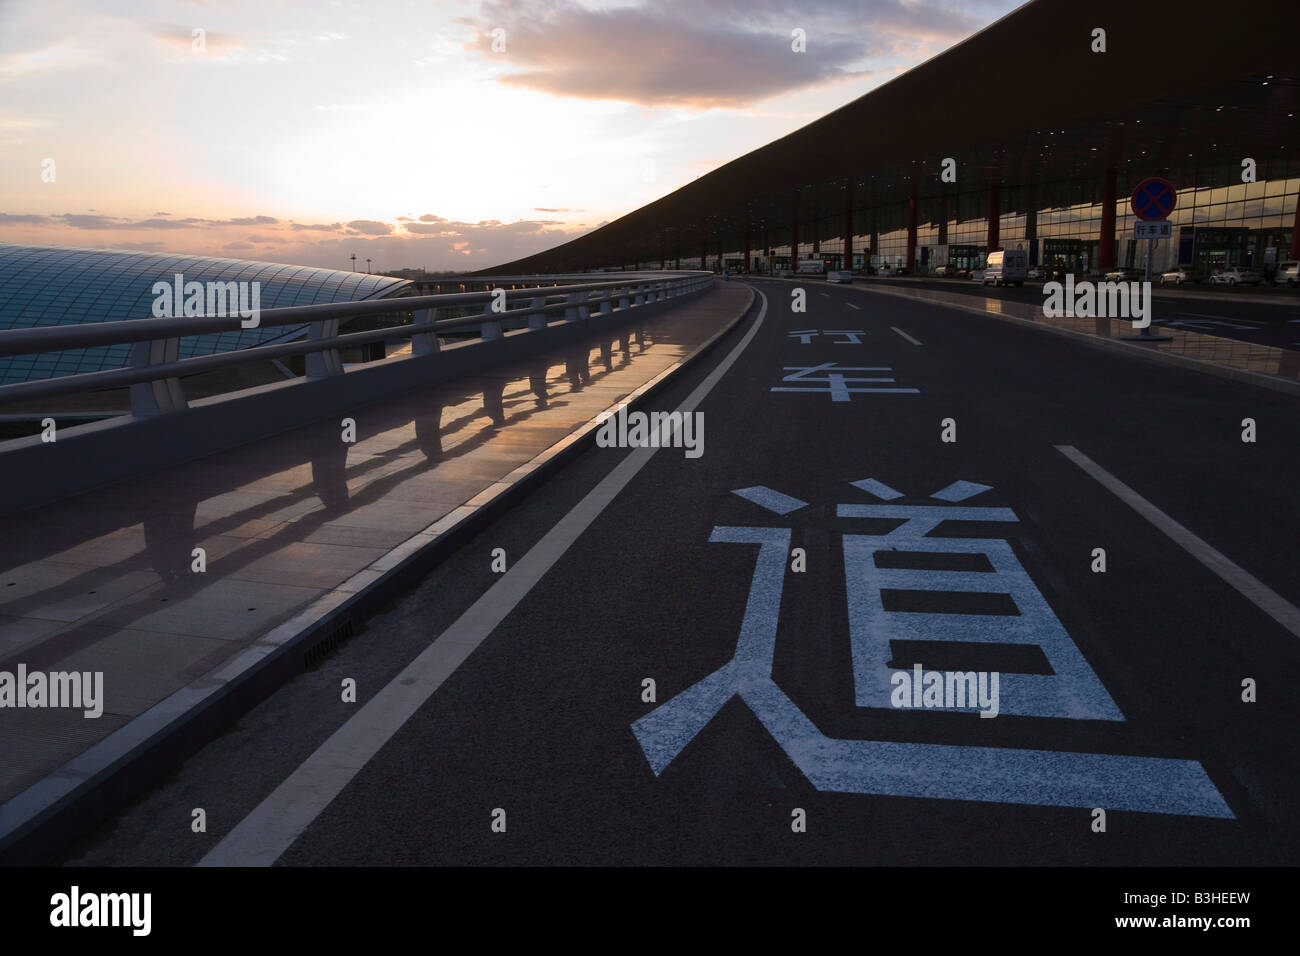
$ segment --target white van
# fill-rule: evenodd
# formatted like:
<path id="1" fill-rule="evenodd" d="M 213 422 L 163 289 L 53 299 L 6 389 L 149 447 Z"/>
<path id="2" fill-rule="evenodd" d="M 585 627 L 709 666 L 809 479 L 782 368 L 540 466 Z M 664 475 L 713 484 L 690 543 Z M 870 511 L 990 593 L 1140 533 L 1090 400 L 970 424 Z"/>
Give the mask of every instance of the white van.
<path id="1" fill-rule="evenodd" d="M 991 281 L 995 286 L 1008 285 L 1022 286 L 1027 276 L 1027 253 L 1023 250 L 1000 250 L 988 253 L 981 283 L 986 285 Z"/>

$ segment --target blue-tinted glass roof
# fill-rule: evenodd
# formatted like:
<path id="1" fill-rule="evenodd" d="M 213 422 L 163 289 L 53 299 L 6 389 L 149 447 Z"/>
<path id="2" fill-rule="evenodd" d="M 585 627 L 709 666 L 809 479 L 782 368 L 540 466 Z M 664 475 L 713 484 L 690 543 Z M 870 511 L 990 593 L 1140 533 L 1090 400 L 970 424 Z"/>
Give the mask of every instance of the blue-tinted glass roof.
<path id="1" fill-rule="evenodd" d="M 173 283 L 175 274 L 182 273 L 185 281 L 260 282 L 260 309 L 386 297 L 409 285 L 408 281 L 377 275 L 264 262 L 155 253 L 0 243 L 0 330 L 36 326 L 150 318 L 155 298 L 153 287 L 158 281 Z M 0 384 L 123 367 L 129 363 L 130 344 L 23 356 L 0 357 Z M 182 338 L 180 358 L 244 348 L 293 335 L 302 327 L 273 327 Z"/>

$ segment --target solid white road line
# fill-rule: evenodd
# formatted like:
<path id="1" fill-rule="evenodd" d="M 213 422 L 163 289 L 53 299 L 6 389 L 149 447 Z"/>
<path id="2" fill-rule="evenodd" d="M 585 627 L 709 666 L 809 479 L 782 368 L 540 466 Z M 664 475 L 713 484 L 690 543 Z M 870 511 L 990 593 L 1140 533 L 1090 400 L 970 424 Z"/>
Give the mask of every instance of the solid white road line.
<path id="1" fill-rule="evenodd" d="M 854 310 L 861 310 L 860 307 L 850 302 L 844 303 L 850 308 Z"/>
<path id="2" fill-rule="evenodd" d="M 1300 609 L 1289 602 L 1102 468 L 1073 446 L 1057 445 L 1057 449 L 1203 564 L 1294 635 L 1300 638 Z"/>
<path id="3" fill-rule="evenodd" d="M 1234 317 L 1208 314 L 1185 312 L 1180 311 L 1175 314 L 1198 318 L 1212 319 L 1233 322 L 1251 322 L 1257 325 L 1262 324 L 1251 320 L 1245 319 L 1241 319 Z"/>
<path id="4" fill-rule="evenodd" d="M 891 329 L 907 341 L 916 346 L 920 346 L 923 344 L 902 330 L 896 327 L 891 327 Z"/>
<path id="5" fill-rule="evenodd" d="M 651 458 L 658 448 L 636 447 L 459 618 L 299 766 L 200 861 L 199 866 L 269 866 L 275 862 L 384 745 L 504 619 Z M 761 300 L 759 315 L 742 339 L 678 407 L 688 414 L 698 406 L 751 342 L 766 317 L 767 297 L 755 289 Z"/>

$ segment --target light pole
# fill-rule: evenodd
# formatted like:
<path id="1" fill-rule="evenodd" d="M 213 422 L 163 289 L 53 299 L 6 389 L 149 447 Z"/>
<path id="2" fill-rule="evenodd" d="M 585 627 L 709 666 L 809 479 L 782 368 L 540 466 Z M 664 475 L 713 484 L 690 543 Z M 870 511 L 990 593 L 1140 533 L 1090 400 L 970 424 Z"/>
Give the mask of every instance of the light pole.
<path id="1" fill-rule="evenodd" d="M 356 272 L 355 271 L 355 264 L 357 256 L 353 253 L 350 257 L 352 264 L 352 271 Z"/>
<path id="2" fill-rule="evenodd" d="M 371 270 L 371 259 L 368 258 L 365 260 L 367 264 L 367 274 L 370 274 Z"/>

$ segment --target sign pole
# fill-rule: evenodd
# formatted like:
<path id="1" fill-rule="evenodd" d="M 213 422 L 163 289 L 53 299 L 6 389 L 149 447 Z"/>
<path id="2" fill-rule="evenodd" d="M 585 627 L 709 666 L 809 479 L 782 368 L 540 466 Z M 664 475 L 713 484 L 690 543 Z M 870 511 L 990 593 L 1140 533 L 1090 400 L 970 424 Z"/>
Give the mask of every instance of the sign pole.
<path id="1" fill-rule="evenodd" d="M 1140 222 L 1136 223 L 1134 229 L 1134 239 L 1146 238 L 1148 242 L 1145 275 L 1146 289 L 1150 289 L 1154 251 L 1158 237 L 1170 237 L 1173 229 L 1166 219 L 1177 204 L 1177 189 L 1171 182 L 1159 177 L 1149 177 L 1138 184 L 1133 191 L 1130 202 L 1134 214 Z M 1126 336 L 1122 338 L 1151 342 L 1171 340 L 1169 336 L 1154 336 L 1150 330 L 1153 319 L 1149 316 L 1146 324 L 1137 336 Z M 1154 296 L 1148 298 L 1149 311 L 1154 312 Z"/>
<path id="2" fill-rule="evenodd" d="M 1157 240 L 1153 238 L 1148 240 L 1148 246 L 1145 273 L 1147 289 L 1151 288 L 1150 284 L 1152 276 L 1152 261 L 1155 247 Z M 1151 322 L 1148 325 L 1143 327 L 1140 334 L 1142 338 L 1151 338 L 1150 328 Z M 1150 306 L 1154 312 L 1154 303 L 1153 296 L 1150 300 Z"/>

